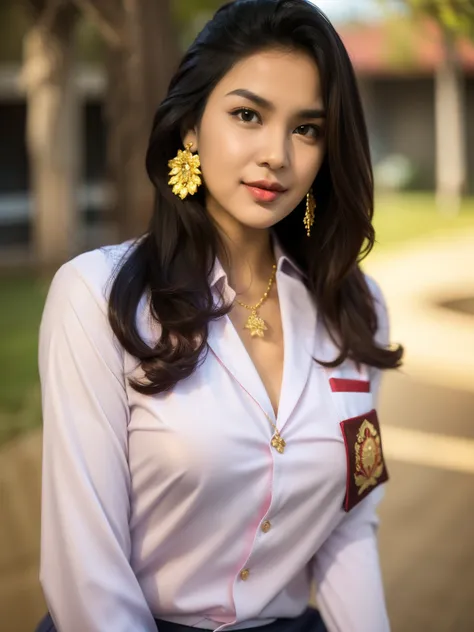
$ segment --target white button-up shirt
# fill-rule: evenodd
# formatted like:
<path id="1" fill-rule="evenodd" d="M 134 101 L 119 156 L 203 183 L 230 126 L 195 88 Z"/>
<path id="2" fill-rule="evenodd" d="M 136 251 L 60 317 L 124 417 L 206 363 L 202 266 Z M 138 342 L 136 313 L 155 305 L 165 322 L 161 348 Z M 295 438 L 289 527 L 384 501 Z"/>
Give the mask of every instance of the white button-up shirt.
<path id="1" fill-rule="evenodd" d="M 307 607 L 312 581 L 316 582 L 318 603 L 330 632 L 385 632 L 389 630 L 377 552 L 375 511 L 384 487 L 378 486 L 348 514 L 342 508 L 347 479 L 346 452 L 339 422 L 372 410 L 381 372 L 362 366 L 360 374 L 351 361 L 329 372 L 312 359 L 332 360 L 337 352 L 324 329 L 297 267 L 276 246 L 278 291 L 284 336 L 284 371 L 278 415 L 274 415 L 266 389 L 228 315 L 209 324 L 209 352 L 198 370 L 167 393 L 150 396 L 139 394 L 128 385 L 128 378 L 142 375 L 135 359 L 126 353 L 113 336 L 107 317 L 107 298 L 114 266 L 127 247 L 123 244 L 86 253 L 62 266 L 52 282 L 41 324 L 39 357 L 43 402 L 44 436 L 42 507 L 41 582 L 54 621 L 61 632 L 157 632 L 154 617 L 206 629 L 230 630 L 266 624 L 279 617 L 296 617 Z M 371 380 L 370 392 L 331 392 L 329 377 Z M 137 318 L 140 333 L 150 344 L 160 333 L 143 298 Z M 384 344 L 389 340 L 386 310 L 378 287 L 369 279 L 378 307 L 380 325 L 377 337 Z M 235 296 L 218 261 L 210 285 L 230 302 Z M 273 420 L 287 444 L 283 455 L 270 446 L 273 430 L 263 411 Z"/>

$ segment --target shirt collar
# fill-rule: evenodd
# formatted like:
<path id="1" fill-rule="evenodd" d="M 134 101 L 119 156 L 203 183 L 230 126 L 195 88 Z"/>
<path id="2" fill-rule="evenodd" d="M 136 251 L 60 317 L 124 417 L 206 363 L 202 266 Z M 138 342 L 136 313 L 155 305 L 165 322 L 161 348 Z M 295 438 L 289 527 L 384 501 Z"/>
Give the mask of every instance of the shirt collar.
<path id="1" fill-rule="evenodd" d="M 295 278 L 302 280 L 307 276 L 300 266 L 294 262 L 294 260 L 287 255 L 275 233 L 272 230 L 272 240 L 275 260 L 277 265 L 277 272 L 281 272 Z M 227 275 L 219 259 L 217 257 L 210 277 L 210 282 L 211 288 L 218 286 L 221 290 L 223 287 L 228 285 Z"/>

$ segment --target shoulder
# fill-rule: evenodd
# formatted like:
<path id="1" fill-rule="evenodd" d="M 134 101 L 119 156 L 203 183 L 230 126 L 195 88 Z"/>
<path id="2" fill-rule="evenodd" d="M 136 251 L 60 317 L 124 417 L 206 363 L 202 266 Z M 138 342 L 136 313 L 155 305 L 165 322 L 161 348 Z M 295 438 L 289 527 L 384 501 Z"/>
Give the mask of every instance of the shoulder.
<path id="1" fill-rule="evenodd" d="M 364 277 L 367 285 L 375 302 L 376 308 L 378 310 L 381 308 L 386 310 L 386 303 L 384 295 L 381 288 L 379 284 L 373 277 L 369 275 L 364 273 Z"/>
<path id="2" fill-rule="evenodd" d="M 41 332 L 67 327 L 78 320 L 84 329 L 108 329 L 108 298 L 115 274 L 120 268 L 121 263 L 127 256 L 135 242 L 125 242 L 121 244 L 96 249 L 82 254 L 72 259 L 60 267 L 55 274 L 50 285 L 43 313 L 41 324 Z"/>
<path id="3" fill-rule="evenodd" d="M 372 296 L 377 317 L 378 326 L 377 327 L 376 340 L 379 342 L 387 343 L 389 335 L 389 321 L 388 310 L 386 300 L 382 290 L 380 286 L 376 280 L 368 274 L 364 274 L 364 277 L 370 292 Z"/>
<path id="4" fill-rule="evenodd" d="M 122 264 L 135 246 L 135 242 L 130 241 L 119 244 L 104 247 L 89 251 L 77 256 L 61 266 L 55 275 L 52 285 L 61 284 L 68 295 L 81 284 L 87 287 L 92 297 L 101 302 L 106 302 L 114 279 Z"/>
<path id="5" fill-rule="evenodd" d="M 78 307 L 86 308 L 94 303 L 105 311 L 113 281 L 121 265 L 135 246 L 135 241 L 95 249 L 79 255 L 62 265 L 54 275 L 48 294 L 48 302 L 55 300 L 61 303 L 71 302 Z"/>
<path id="6" fill-rule="evenodd" d="M 101 348 L 110 341 L 120 346 L 113 333 L 109 320 L 109 296 L 115 279 L 123 264 L 138 245 L 140 240 L 132 240 L 115 245 L 100 248 L 81 254 L 61 266 L 54 276 L 50 286 L 41 322 L 40 336 L 57 335 L 61 331 L 67 336 L 73 329 L 81 338 L 86 337 L 92 340 L 97 348 Z M 136 326 L 143 340 L 150 344 L 155 342 L 156 337 L 160 335 L 160 328 L 150 315 L 148 292 L 144 291 L 137 308 L 136 317 Z"/>
<path id="7" fill-rule="evenodd" d="M 119 383 L 124 389 L 124 351 L 114 334 L 108 318 L 108 295 L 110 283 L 120 262 L 129 249 L 129 245 L 121 244 L 84 253 L 62 265 L 54 276 L 49 289 L 39 328 L 38 360 L 41 380 L 44 386 L 56 381 L 65 392 L 71 393 L 70 387 L 66 382 L 73 376 L 88 384 L 91 389 L 107 391 L 111 383 Z"/>

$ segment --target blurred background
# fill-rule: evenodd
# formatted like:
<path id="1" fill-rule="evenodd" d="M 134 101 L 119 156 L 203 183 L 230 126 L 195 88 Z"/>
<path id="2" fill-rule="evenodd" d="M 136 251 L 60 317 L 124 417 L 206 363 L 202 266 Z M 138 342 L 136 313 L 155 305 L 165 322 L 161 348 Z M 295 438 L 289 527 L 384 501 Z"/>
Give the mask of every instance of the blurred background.
<path id="1" fill-rule="evenodd" d="M 472 632 L 474 628 L 474 289 L 474 0 L 313 0 L 331 17 L 349 50 L 358 76 L 369 128 L 377 186 L 375 224 L 378 242 L 363 266 L 380 282 L 389 304 L 393 342 L 403 342 L 407 351 L 404 369 L 386 374 L 379 409 L 391 482 L 381 511 L 380 552 L 393 632 Z M 0 630 L 7 632 L 31 631 L 46 609 L 38 580 L 41 444 L 41 411 L 36 359 L 38 324 L 51 275 L 61 263 L 82 251 L 133 236 L 144 229 L 151 204 L 151 191 L 144 172 L 143 158 L 154 109 L 166 92 L 167 83 L 183 50 L 222 2 L 218 0 L 0 0 L 0 504 Z"/>

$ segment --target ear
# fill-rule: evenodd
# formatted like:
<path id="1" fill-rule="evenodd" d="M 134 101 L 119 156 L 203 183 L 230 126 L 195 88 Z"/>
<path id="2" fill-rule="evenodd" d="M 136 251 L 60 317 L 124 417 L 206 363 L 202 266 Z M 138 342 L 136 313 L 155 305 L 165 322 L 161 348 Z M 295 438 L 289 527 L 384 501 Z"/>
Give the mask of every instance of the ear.
<path id="1" fill-rule="evenodd" d="M 196 152 L 198 149 L 197 133 L 194 129 L 190 129 L 184 134 L 183 139 L 183 144 L 185 147 L 188 143 L 192 143 L 192 147 L 191 149 L 192 153 Z"/>

